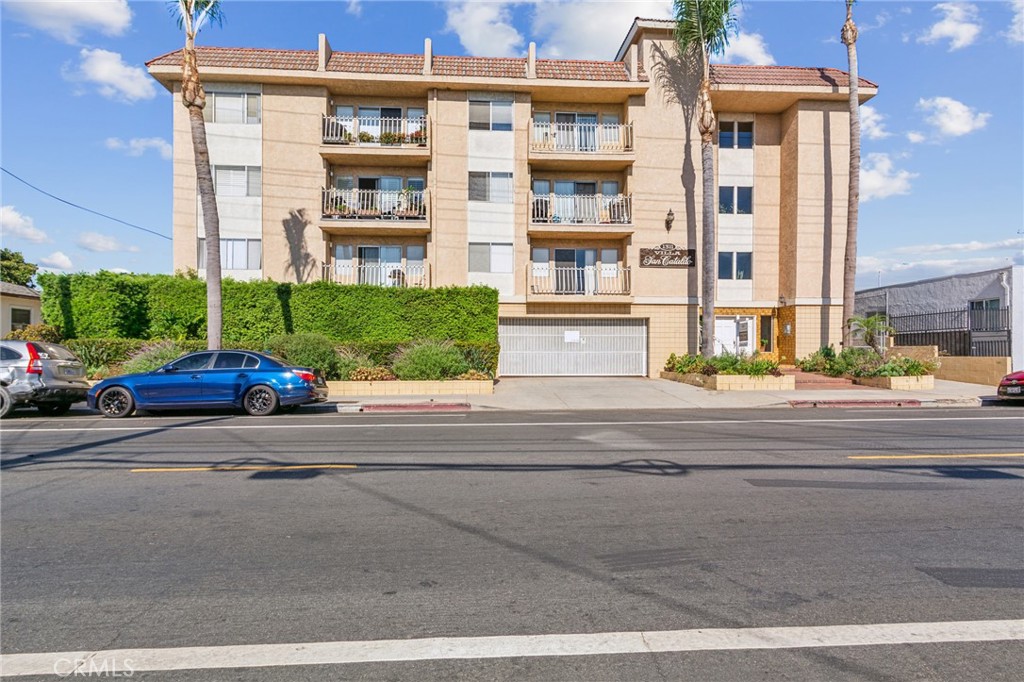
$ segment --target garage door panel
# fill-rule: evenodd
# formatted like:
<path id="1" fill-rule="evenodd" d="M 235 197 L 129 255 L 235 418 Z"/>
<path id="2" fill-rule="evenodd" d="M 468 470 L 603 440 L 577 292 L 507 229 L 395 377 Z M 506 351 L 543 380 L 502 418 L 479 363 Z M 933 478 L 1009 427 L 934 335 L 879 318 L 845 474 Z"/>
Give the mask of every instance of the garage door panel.
<path id="1" fill-rule="evenodd" d="M 647 321 L 642 319 L 574 319 L 500 318 L 499 323 L 499 339 L 501 346 L 499 373 L 505 376 L 647 376 Z"/>

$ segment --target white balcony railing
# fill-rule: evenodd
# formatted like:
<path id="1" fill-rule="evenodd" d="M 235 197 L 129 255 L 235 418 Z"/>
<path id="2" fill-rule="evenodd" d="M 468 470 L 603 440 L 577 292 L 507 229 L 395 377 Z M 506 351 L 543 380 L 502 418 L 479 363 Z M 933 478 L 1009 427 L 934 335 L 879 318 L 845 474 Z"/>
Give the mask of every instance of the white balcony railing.
<path id="1" fill-rule="evenodd" d="M 334 262 L 323 265 L 322 279 L 333 283 L 351 285 L 360 284 L 389 287 L 408 287 L 425 288 L 429 286 L 429 265 L 425 263 L 370 263 Z"/>
<path id="2" fill-rule="evenodd" d="M 572 152 L 602 154 L 607 153 L 623 153 L 633 151 L 633 133 L 632 124 L 566 123 L 548 123 L 531 121 L 531 150 L 551 152 Z"/>
<path id="3" fill-rule="evenodd" d="M 426 220 L 426 190 L 378 190 L 329 188 L 322 190 L 322 214 L 324 218 L 341 219 L 379 219 Z"/>
<path id="4" fill-rule="evenodd" d="M 630 295 L 630 268 L 613 265 L 605 265 L 581 267 L 564 267 L 547 263 L 533 263 L 528 266 L 528 276 L 530 284 L 530 293 L 539 294 L 589 296 L 614 295 Z"/>
<path id="5" fill-rule="evenodd" d="M 539 223 L 614 224 L 632 224 L 631 195 L 577 195 L 535 194 L 531 193 L 531 222 Z"/>
<path id="6" fill-rule="evenodd" d="M 323 116 L 323 142 L 330 144 L 369 145 L 378 146 L 397 146 L 404 145 L 427 146 L 427 117 L 413 118 L 396 118 Z"/>

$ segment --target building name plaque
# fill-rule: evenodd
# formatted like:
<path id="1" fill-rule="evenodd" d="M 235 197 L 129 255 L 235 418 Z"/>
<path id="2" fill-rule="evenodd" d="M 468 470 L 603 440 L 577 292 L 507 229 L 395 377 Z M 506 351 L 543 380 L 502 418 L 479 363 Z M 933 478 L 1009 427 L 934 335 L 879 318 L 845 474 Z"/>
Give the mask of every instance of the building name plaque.
<path id="1" fill-rule="evenodd" d="M 671 243 L 664 243 L 655 248 L 640 248 L 640 267 L 682 268 L 695 267 L 695 249 L 682 249 Z"/>

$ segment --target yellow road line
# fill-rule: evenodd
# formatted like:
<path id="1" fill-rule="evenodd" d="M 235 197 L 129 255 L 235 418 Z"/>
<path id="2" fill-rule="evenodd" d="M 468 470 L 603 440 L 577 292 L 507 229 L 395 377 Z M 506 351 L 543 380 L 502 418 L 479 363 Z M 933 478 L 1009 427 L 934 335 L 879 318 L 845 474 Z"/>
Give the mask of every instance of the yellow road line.
<path id="1" fill-rule="evenodd" d="M 873 455 L 849 456 L 848 459 L 863 460 L 896 459 L 900 460 L 905 459 L 951 459 L 974 458 L 1017 458 L 1024 457 L 1024 453 L 993 453 L 991 454 L 930 454 L 908 455 Z"/>
<path id="2" fill-rule="evenodd" d="M 130 473 L 168 473 L 191 472 L 221 472 L 244 471 L 274 471 L 320 469 L 355 469 L 358 465 L 348 464 L 322 464 L 320 465 L 258 465 L 224 466 L 182 467 L 148 468 L 139 468 L 131 469 Z"/>

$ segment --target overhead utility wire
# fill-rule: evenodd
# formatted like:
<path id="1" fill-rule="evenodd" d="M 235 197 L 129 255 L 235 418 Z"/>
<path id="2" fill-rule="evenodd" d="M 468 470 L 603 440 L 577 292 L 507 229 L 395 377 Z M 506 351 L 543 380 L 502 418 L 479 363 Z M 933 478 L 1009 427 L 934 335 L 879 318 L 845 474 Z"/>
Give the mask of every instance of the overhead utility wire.
<path id="1" fill-rule="evenodd" d="M 129 227 L 172 241 L 172 238 L 166 235 L 125 221 L 99 212 L 77 204 L 56 196 L 30 183 L 4 168 L 0 166 L 0 170 L 27 186 L 49 197 L 67 205 L 122 224 Z"/>

